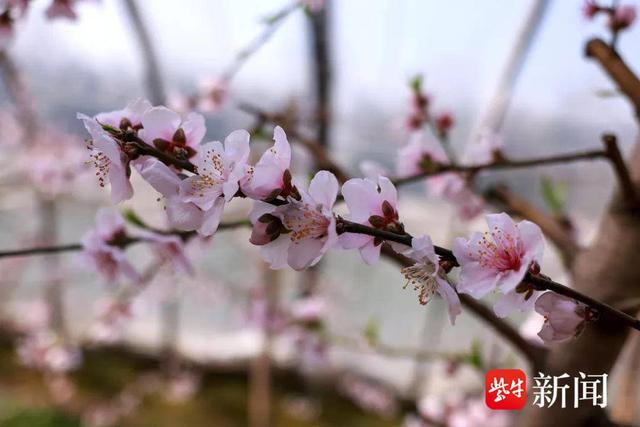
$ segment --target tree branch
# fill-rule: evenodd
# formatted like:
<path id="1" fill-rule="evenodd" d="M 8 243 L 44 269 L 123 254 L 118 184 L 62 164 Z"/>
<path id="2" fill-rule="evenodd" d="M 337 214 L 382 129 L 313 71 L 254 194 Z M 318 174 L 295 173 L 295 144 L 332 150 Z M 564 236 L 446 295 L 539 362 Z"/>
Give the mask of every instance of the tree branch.
<path id="1" fill-rule="evenodd" d="M 636 116 L 640 118 L 640 81 L 634 73 L 626 64 L 614 49 L 601 39 L 592 39 L 587 43 L 585 52 L 586 56 L 595 60 L 601 65 L 609 76 L 626 96 L 632 104 L 635 110 Z"/>

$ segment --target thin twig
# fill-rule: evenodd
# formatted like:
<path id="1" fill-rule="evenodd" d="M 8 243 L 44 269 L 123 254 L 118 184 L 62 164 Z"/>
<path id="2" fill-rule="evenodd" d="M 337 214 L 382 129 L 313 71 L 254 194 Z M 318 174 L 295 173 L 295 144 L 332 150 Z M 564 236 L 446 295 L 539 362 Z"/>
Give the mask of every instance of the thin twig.
<path id="1" fill-rule="evenodd" d="M 519 160 L 507 160 L 475 165 L 468 165 L 448 164 L 436 165 L 432 171 L 426 171 L 412 176 L 394 180 L 395 185 L 401 185 L 417 181 L 429 177 L 451 172 L 471 174 L 472 175 L 485 170 L 495 170 L 525 168 L 531 167 L 574 162 L 578 161 L 593 160 L 601 158 L 607 158 L 607 152 L 602 150 L 591 150 L 591 151 L 572 153 Z"/>

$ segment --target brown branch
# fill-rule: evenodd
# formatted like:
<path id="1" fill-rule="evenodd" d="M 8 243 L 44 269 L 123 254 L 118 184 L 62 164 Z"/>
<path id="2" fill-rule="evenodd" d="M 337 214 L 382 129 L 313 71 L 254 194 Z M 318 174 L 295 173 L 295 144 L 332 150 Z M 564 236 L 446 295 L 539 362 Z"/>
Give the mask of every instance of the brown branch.
<path id="1" fill-rule="evenodd" d="M 55 253 L 79 251 L 83 249 L 82 243 L 70 243 L 70 244 L 51 246 L 46 246 L 4 251 L 0 251 L 0 258 L 51 254 Z M 250 225 L 249 221 L 243 220 L 237 221 L 219 224 L 218 230 L 227 230 Z M 161 234 L 178 236 L 184 239 L 187 239 L 196 234 L 195 232 L 173 231 L 155 231 Z M 119 246 L 126 247 L 130 245 L 146 241 L 147 239 L 132 237 L 123 242 L 119 242 Z"/>
<path id="2" fill-rule="evenodd" d="M 592 39 L 587 43 L 585 52 L 586 56 L 595 60 L 602 66 L 609 76 L 616 84 L 622 93 L 624 93 L 635 108 L 636 116 L 640 117 L 640 81 L 633 71 L 629 68 L 615 50 L 601 39 Z"/>
<path id="3" fill-rule="evenodd" d="M 600 150 L 593 150 L 582 152 L 548 156 L 519 160 L 511 160 L 495 161 L 487 163 L 474 165 L 444 164 L 436 165 L 433 170 L 424 172 L 412 176 L 394 180 L 395 185 L 401 185 L 417 181 L 429 177 L 451 172 L 464 173 L 472 175 L 485 170 L 496 170 L 525 168 L 563 163 L 567 163 L 579 161 L 594 160 L 607 157 L 607 152 Z"/>

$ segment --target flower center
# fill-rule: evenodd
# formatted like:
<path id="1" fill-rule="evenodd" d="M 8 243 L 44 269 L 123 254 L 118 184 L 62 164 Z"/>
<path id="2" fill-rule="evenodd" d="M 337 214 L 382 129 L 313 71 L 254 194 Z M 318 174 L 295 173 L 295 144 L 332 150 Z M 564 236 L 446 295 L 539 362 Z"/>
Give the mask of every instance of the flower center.
<path id="1" fill-rule="evenodd" d="M 220 155 L 212 150 L 208 150 L 202 163 L 202 166 L 198 168 L 198 174 L 192 182 L 192 193 L 201 197 L 203 197 L 206 190 L 223 184 L 225 177 L 225 169 Z"/>
<path id="2" fill-rule="evenodd" d="M 437 292 L 437 285 L 435 277 L 436 271 L 436 266 L 432 263 L 418 262 L 411 266 L 402 268 L 401 272 L 407 280 L 404 289 L 409 285 L 413 286 L 415 291 L 419 291 L 419 302 L 423 305 L 427 304 Z"/>
<path id="3" fill-rule="evenodd" d="M 291 241 L 295 243 L 301 240 L 308 239 L 320 239 L 327 236 L 327 231 L 330 224 L 330 219 L 321 212 L 319 206 L 315 208 L 305 202 L 292 201 L 284 213 L 282 222 L 285 228 L 291 231 L 290 237 Z"/>
<path id="4" fill-rule="evenodd" d="M 485 268 L 492 268 L 499 271 L 519 270 L 521 268 L 523 253 L 520 241 L 513 236 L 495 227 L 492 232 L 484 234 L 479 244 L 479 248 L 477 254 L 477 258 L 481 266 Z"/>

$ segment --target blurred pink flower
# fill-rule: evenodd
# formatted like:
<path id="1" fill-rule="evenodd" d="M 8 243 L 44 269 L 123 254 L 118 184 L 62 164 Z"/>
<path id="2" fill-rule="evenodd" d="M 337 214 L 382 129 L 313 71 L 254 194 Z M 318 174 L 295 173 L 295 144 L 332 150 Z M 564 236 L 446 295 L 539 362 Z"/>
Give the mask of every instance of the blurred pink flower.
<path id="1" fill-rule="evenodd" d="M 114 210 L 104 208 L 99 210 L 96 219 L 96 228 L 86 233 L 82 240 L 83 249 L 81 254 L 81 258 L 86 264 L 90 268 L 102 276 L 107 283 L 112 283 L 120 277 L 125 277 L 134 281 L 139 281 L 139 276 L 131 264 L 127 261 L 125 253 L 120 245 L 127 237 L 122 217 Z"/>
<path id="2" fill-rule="evenodd" d="M 504 149 L 504 142 L 502 136 L 488 129 L 487 129 L 480 132 L 475 140 L 471 142 L 468 146 L 464 156 L 465 162 L 472 165 L 483 164 L 493 162 L 502 157 L 502 152 Z"/>
<path id="3" fill-rule="evenodd" d="M 291 148 L 284 130 L 278 125 L 274 130 L 274 145 L 263 154 L 255 166 L 247 168 L 247 172 L 241 183 L 242 192 L 249 197 L 256 200 L 264 200 L 270 197 L 276 197 L 279 195 L 285 197 L 290 195 L 290 180 L 291 176 L 288 170 L 291 162 Z"/>
<path id="4" fill-rule="evenodd" d="M 169 263 L 175 271 L 183 274 L 194 275 L 194 268 L 186 253 L 185 247 L 185 243 L 182 238 L 174 234 L 162 234 L 155 232 L 143 231 L 139 231 L 140 237 L 150 242 L 154 251 L 159 258 Z"/>
<path id="5" fill-rule="evenodd" d="M 454 243 L 453 252 L 461 267 L 457 290 L 469 294 L 478 299 L 497 288 L 505 295 L 514 290 L 522 280 L 533 262 L 540 263 L 544 247 L 544 241 L 540 228 L 534 223 L 527 221 L 522 221 L 516 225 L 506 213 L 486 215 L 486 221 L 490 231 L 485 233 L 474 233 L 469 240 L 462 238 L 457 238 Z"/>
<path id="6" fill-rule="evenodd" d="M 616 9 L 613 15 L 610 16 L 608 26 L 613 31 L 619 31 L 625 29 L 629 27 L 635 22 L 637 15 L 636 7 L 633 5 L 623 5 L 616 8 Z"/>
<path id="7" fill-rule="evenodd" d="M 224 145 L 218 141 L 205 144 L 201 146 L 198 154 L 194 157 L 193 162 L 198 168 L 198 174 L 190 176 L 181 182 L 179 188 L 179 198 L 186 203 L 192 203 L 205 212 L 206 220 L 198 230 L 204 235 L 211 235 L 216 231 L 219 224 L 225 203 L 230 201 L 236 194 L 239 188 L 239 181 L 244 175 L 249 154 L 249 133 L 243 130 L 238 130 L 230 134 L 225 140 Z"/>
<path id="8" fill-rule="evenodd" d="M 53 0 L 49 6 L 46 11 L 46 15 L 48 19 L 62 18 L 66 18 L 72 20 L 77 19 L 77 15 L 74 8 L 78 0 Z"/>
<path id="9" fill-rule="evenodd" d="M 412 239 L 412 247 L 403 253 L 416 262 L 411 266 L 402 268 L 401 272 L 407 279 L 407 284 L 413 285 L 415 289 L 420 291 L 419 300 L 422 305 L 427 304 L 438 293 L 448 305 L 449 318 L 453 325 L 456 318 L 461 312 L 461 307 L 459 298 L 456 291 L 447 278 L 446 273 L 440 266 L 439 258 L 436 254 L 430 237 L 426 235 Z"/>
<path id="10" fill-rule="evenodd" d="M 600 7 L 596 4 L 594 0 L 585 0 L 583 5 L 582 8 L 582 12 L 584 17 L 591 20 L 592 19 L 601 11 Z"/>
<path id="11" fill-rule="evenodd" d="M 186 402 L 194 397 L 200 389 L 201 377 L 195 373 L 187 371 L 183 371 L 171 377 L 165 391 L 165 397 L 170 401 L 176 403 Z"/>
<path id="12" fill-rule="evenodd" d="M 82 360 L 82 355 L 79 349 L 68 345 L 64 345 L 56 335 L 48 331 L 41 331 L 37 333 L 28 335 L 19 342 L 17 350 L 19 358 L 24 365 L 36 369 L 56 373 L 60 373 L 67 372 L 74 369 L 79 366 Z"/>
<path id="13" fill-rule="evenodd" d="M 546 292 L 537 299 L 535 306 L 535 311 L 544 316 L 544 323 L 538 335 L 544 342 L 561 341 L 578 336 L 584 328 L 586 321 L 591 319 L 593 315 L 591 311 L 584 305 L 567 297 L 551 292 Z"/>
<path id="14" fill-rule="evenodd" d="M 399 409 L 398 403 L 392 391 L 370 380 L 351 374 L 347 374 L 342 379 L 339 386 L 340 390 L 358 406 L 365 411 L 370 412 L 382 417 L 391 418 L 395 416 Z"/>
<path id="15" fill-rule="evenodd" d="M 202 111 L 208 113 L 215 113 L 221 110 L 226 101 L 228 93 L 228 82 L 224 79 L 217 77 L 210 77 L 200 81 L 199 88 L 199 97 L 198 108 Z"/>
<path id="16" fill-rule="evenodd" d="M 435 127 L 437 131 L 440 135 L 446 135 L 453 126 L 454 126 L 455 122 L 454 118 L 452 114 L 448 112 L 443 112 L 435 116 L 434 123 Z"/>
<path id="17" fill-rule="evenodd" d="M 405 147 L 401 148 L 398 154 L 396 173 L 401 177 L 408 177 L 418 175 L 426 171 L 432 170 L 439 165 L 449 164 L 449 159 L 441 144 L 433 138 L 429 137 L 422 131 L 418 131 L 412 133 L 408 143 Z M 442 176 L 427 178 L 427 185 L 432 192 L 439 195 L 440 191 Z"/>
<path id="18" fill-rule="evenodd" d="M 153 107 L 144 112 L 141 118 L 141 122 L 143 127 L 139 132 L 139 137 L 147 143 L 156 147 L 157 149 L 180 159 L 188 159 L 194 156 L 206 132 L 204 117 L 196 113 L 189 113 L 183 121 L 179 114 L 163 106 Z"/>
<path id="19" fill-rule="evenodd" d="M 28 175 L 34 186 L 41 194 L 49 198 L 54 198 L 62 194 L 67 194 L 71 192 L 73 184 L 86 169 L 84 158 L 83 142 L 75 136 L 62 133 L 52 129 L 46 129 L 38 134 L 29 146 L 27 154 L 30 164 Z"/>
<path id="20" fill-rule="evenodd" d="M 342 186 L 342 192 L 349 211 L 345 219 L 379 229 L 397 232 L 403 231 L 403 227 L 399 220 L 397 208 L 397 192 L 395 186 L 388 178 L 380 176 L 376 180 L 362 179 L 357 178 L 349 180 Z M 364 261 L 368 264 L 373 264 L 378 261 L 383 241 L 367 235 L 350 233 L 345 233 L 339 236 L 340 245 L 346 249 L 358 249 Z"/>
<path id="21" fill-rule="evenodd" d="M 254 244 L 261 246 L 261 253 L 264 260 L 274 269 L 282 268 L 287 265 L 296 270 L 303 270 L 317 263 L 325 252 L 337 243 L 336 221 L 332 211 L 337 195 L 339 186 L 336 177 L 328 171 L 319 171 L 310 183 L 308 191 L 300 191 L 300 201 L 289 196 L 287 205 L 277 206 L 256 200 L 250 216 L 253 227 L 250 241 Z"/>
<path id="22" fill-rule="evenodd" d="M 309 323 L 320 322 L 325 315 L 327 306 L 326 301 L 322 296 L 314 296 L 297 299 L 291 305 L 290 310 L 291 318 L 296 322 Z"/>
<path id="23" fill-rule="evenodd" d="M 399 151 L 397 162 L 397 173 L 399 177 L 409 177 L 432 171 L 437 171 L 438 166 L 450 164 L 449 159 L 440 142 L 427 136 L 424 132 L 414 132 L 411 137 L 409 143 Z M 428 192 L 437 197 L 441 197 L 453 204 L 456 208 L 461 219 L 470 220 L 482 212 L 484 205 L 483 201 L 475 195 L 464 178 L 457 173 L 449 172 L 426 178 L 425 181 Z"/>

